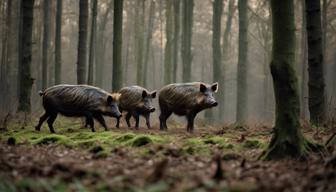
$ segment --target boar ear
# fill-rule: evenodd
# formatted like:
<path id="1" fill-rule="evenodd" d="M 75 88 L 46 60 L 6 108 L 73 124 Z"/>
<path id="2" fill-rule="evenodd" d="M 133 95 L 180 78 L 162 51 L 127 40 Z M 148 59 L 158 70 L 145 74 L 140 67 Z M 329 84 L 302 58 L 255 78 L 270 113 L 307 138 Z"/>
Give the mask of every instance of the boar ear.
<path id="1" fill-rule="evenodd" d="M 211 85 L 211 89 L 213 92 L 217 92 L 218 90 L 218 82 L 215 83 Z"/>
<path id="2" fill-rule="evenodd" d="M 147 93 L 145 90 L 143 90 L 142 95 L 143 98 L 147 97 L 148 94 Z"/>
<path id="3" fill-rule="evenodd" d="M 111 95 L 110 94 L 107 98 L 107 104 L 111 104 L 113 101 L 113 99 Z"/>
<path id="4" fill-rule="evenodd" d="M 157 91 L 153 91 L 151 94 L 152 98 L 155 98 L 156 96 Z"/>
<path id="5" fill-rule="evenodd" d="M 207 88 L 205 84 L 201 83 L 200 86 L 200 92 L 202 92 L 202 93 L 206 91 Z"/>
<path id="6" fill-rule="evenodd" d="M 119 101 L 121 94 L 119 93 L 114 93 L 113 92 L 112 97 L 114 101 Z"/>

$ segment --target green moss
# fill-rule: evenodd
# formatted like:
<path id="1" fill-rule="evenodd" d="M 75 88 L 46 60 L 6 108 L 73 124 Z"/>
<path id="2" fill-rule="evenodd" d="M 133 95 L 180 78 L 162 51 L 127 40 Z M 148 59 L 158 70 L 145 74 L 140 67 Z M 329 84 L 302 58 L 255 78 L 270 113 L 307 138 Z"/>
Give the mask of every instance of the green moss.
<path id="1" fill-rule="evenodd" d="M 139 136 L 135 138 L 132 141 L 132 146 L 135 147 L 140 147 L 144 145 L 146 145 L 150 143 L 153 143 L 152 139 L 148 136 Z"/>
<path id="2" fill-rule="evenodd" d="M 68 141 L 68 137 L 61 135 L 51 134 L 53 135 L 50 135 L 43 137 L 40 138 L 35 140 L 33 143 L 34 144 L 44 144 L 61 143 L 66 144 Z"/>
<path id="3" fill-rule="evenodd" d="M 124 134 L 119 136 L 115 138 L 115 141 L 121 143 L 127 142 L 135 137 L 137 135 L 128 133 L 126 134 Z"/>
<path id="4" fill-rule="evenodd" d="M 244 141 L 243 146 L 245 148 L 259 148 L 263 146 L 263 145 L 259 140 L 255 139 L 248 139 Z"/>

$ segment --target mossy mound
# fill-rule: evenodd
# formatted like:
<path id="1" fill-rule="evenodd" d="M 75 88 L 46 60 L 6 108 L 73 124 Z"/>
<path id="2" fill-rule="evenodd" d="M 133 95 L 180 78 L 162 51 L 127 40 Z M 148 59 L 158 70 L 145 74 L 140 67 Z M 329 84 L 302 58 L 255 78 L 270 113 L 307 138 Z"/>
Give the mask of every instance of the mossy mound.
<path id="1" fill-rule="evenodd" d="M 35 140 L 33 143 L 34 144 L 42 145 L 43 144 L 49 144 L 58 143 L 62 143 L 66 144 L 68 140 L 68 138 L 67 137 L 62 135 L 57 135 L 54 134 L 50 135 L 43 137 L 40 138 Z"/>
<path id="2" fill-rule="evenodd" d="M 254 148 L 258 148 L 262 147 L 263 144 L 258 140 L 256 139 L 248 139 L 244 141 L 243 146 L 245 148 L 252 148 L 250 149 Z"/>
<path id="3" fill-rule="evenodd" d="M 135 138 L 132 141 L 132 146 L 135 147 L 140 147 L 146 145 L 150 143 L 153 143 L 153 140 L 148 136 L 139 136 Z"/>

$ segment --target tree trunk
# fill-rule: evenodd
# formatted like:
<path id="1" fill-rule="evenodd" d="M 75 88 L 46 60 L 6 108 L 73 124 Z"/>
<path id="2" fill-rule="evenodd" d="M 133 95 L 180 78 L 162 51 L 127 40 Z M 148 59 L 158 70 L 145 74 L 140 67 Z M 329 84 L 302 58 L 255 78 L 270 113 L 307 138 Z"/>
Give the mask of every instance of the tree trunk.
<path id="1" fill-rule="evenodd" d="M 172 77 L 172 81 L 177 82 L 177 74 L 178 63 L 179 59 L 178 58 L 179 54 L 178 56 L 180 33 L 180 7 L 181 1 L 179 0 L 174 0 L 173 8 L 174 10 L 174 32 L 173 41 L 172 62 L 173 66 Z"/>
<path id="2" fill-rule="evenodd" d="M 94 59 L 96 55 L 95 53 L 96 51 L 95 47 L 96 41 L 96 32 L 97 8 L 97 0 L 93 0 L 92 3 L 92 13 L 91 30 L 90 41 L 89 60 L 88 80 L 88 84 L 93 86 L 94 79 L 94 75 L 93 77 L 94 71 Z"/>
<path id="3" fill-rule="evenodd" d="M 225 109 L 225 96 L 226 84 L 225 75 L 226 67 L 225 67 L 229 62 L 230 59 L 229 54 L 230 41 L 229 38 L 231 31 L 232 26 L 232 22 L 235 10 L 235 0 L 230 0 L 228 4 L 228 9 L 227 18 L 223 35 L 223 41 L 222 50 L 223 48 L 222 57 L 223 61 L 221 71 L 222 69 L 222 73 L 220 82 L 223 82 L 219 84 L 220 88 L 220 97 L 221 103 L 219 106 L 219 116 L 224 119 Z"/>
<path id="4" fill-rule="evenodd" d="M 248 42 L 247 38 L 248 24 L 247 15 L 248 9 L 248 1 L 246 0 L 239 0 L 238 2 L 239 20 L 239 50 L 238 63 L 237 86 L 237 104 L 236 121 L 238 124 L 242 124 L 246 123 L 247 115 L 247 60 L 247 56 Z"/>
<path id="5" fill-rule="evenodd" d="M 96 58 L 95 65 L 96 63 L 95 78 L 96 78 L 95 83 L 96 86 L 101 87 L 103 83 L 103 73 L 105 60 L 105 49 L 106 45 L 105 36 L 105 31 L 108 20 L 109 13 L 112 12 L 113 5 L 113 1 L 110 1 L 108 5 L 107 6 L 106 10 L 102 17 L 101 22 L 100 20 L 97 35 L 96 51 L 96 55 L 95 60 Z"/>
<path id="6" fill-rule="evenodd" d="M 45 90 L 48 86 L 48 53 L 50 41 L 49 42 L 50 28 L 50 10 L 51 12 L 50 5 L 50 0 L 44 0 L 43 5 L 43 16 L 44 14 L 43 21 L 43 45 L 42 52 L 43 50 L 42 57 L 42 90 Z"/>
<path id="7" fill-rule="evenodd" d="M 286 0 L 280 1 L 276 0 L 272 0 L 271 4 L 273 24 L 273 48 L 272 61 L 270 66 L 273 79 L 276 104 L 276 120 L 272 138 L 268 147 L 261 157 L 267 159 L 297 158 L 306 157 L 308 148 L 313 145 L 305 140 L 300 129 L 299 117 L 300 113 L 300 107 L 298 91 L 298 84 L 296 74 L 294 68 L 295 58 L 295 34 L 294 11 L 294 4 L 292 0 Z"/>
<path id="8" fill-rule="evenodd" d="M 62 53 L 61 55 L 62 43 L 61 39 L 62 31 L 62 16 L 63 4 L 63 0 L 58 0 L 57 2 L 56 21 L 55 43 L 55 84 L 59 84 L 61 83 L 61 79 L 62 61 Z"/>
<path id="9" fill-rule="evenodd" d="M 307 107 L 306 109 L 307 104 L 306 100 L 307 84 L 306 74 L 307 68 L 307 42 L 306 25 L 305 4 L 305 0 L 302 0 L 302 16 L 301 35 L 301 83 L 300 98 L 301 108 L 300 115 L 303 120 L 306 120 L 306 113 Z"/>
<path id="10" fill-rule="evenodd" d="M 79 28 L 78 43 L 77 64 L 77 83 L 80 84 L 84 84 L 88 81 L 86 81 L 87 72 L 87 56 L 86 58 L 87 50 L 87 46 L 88 26 L 88 0 L 80 0 L 79 5 Z"/>
<path id="11" fill-rule="evenodd" d="M 151 0 L 150 3 L 148 19 L 147 35 L 146 42 L 146 47 L 144 57 L 144 70 L 146 74 L 148 70 L 149 54 L 150 52 L 153 29 L 155 12 L 155 4 L 154 0 Z M 144 85 L 142 86 L 146 87 L 148 86 L 147 77 L 146 75 L 144 78 Z"/>
<path id="12" fill-rule="evenodd" d="M 324 82 L 323 65 L 322 42 L 321 14 L 321 9 L 320 0 L 306 0 L 306 22 L 308 42 L 308 68 L 309 78 L 308 83 L 309 91 L 309 105 L 310 119 L 312 124 L 319 125 L 324 122 L 325 114 L 325 97 L 324 90 L 325 86 Z"/>
<path id="13" fill-rule="evenodd" d="M 172 11 L 173 6 L 172 1 L 166 1 L 166 36 L 165 55 L 164 74 L 164 83 L 166 84 L 170 84 L 172 81 L 172 57 L 172 52 L 173 28 L 173 9 Z"/>
<path id="14" fill-rule="evenodd" d="M 19 56 L 20 60 L 19 71 L 19 96 L 18 101 L 19 99 L 18 112 L 31 112 L 31 90 L 34 80 L 31 76 L 31 70 L 32 48 L 32 40 L 33 20 L 34 4 L 34 0 L 25 0 L 21 2 L 21 15 L 20 38 L 20 43 Z"/>
<path id="15" fill-rule="evenodd" d="M 183 73 L 182 80 L 184 82 L 190 82 L 191 80 L 191 73 L 192 55 L 191 51 L 192 41 L 192 34 L 193 18 L 193 14 L 194 0 L 183 0 L 182 3 L 183 16 L 182 17 L 182 43 L 181 47 L 182 51 L 181 51 L 183 67 L 182 70 L 182 75 Z"/>
<path id="16" fill-rule="evenodd" d="M 112 90 L 114 91 L 118 91 L 122 86 L 122 34 L 123 8 L 123 0 L 115 0 L 114 3 L 114 13 L 113 32 L 114 32 L 113 39 L 113 64 L 112 83 Z"/>
<path id="17" fill-rule="evenodd" d="M 221 63 L 221 48 L 220 44 L 221 30 L 221 18 L 223 10 L 223 0 L 215 0 L 213 3 L 213 27 L 212 43 L 213 61 L 213 80 L 214 82 L 218 82 L 222 80 L 221 75 L 223 72 L 221 68 L 222 64 Z M 205 114 L 208 121 L 212 122 L 214 120 L 213 113 L 213 109 L 209 109 Z M 220 88 L 219 95 L 219 104 L 220 110 L 224 109 L 222 105 L 223 104 L 221 98 L 222 100 L 221 94 L 222 96 L 222 91 Z M 221 89 L 223 87 L 220 82 Z"/>
<path id="18" fill-rule="evenodd" d="M 139 0 L 135 1 L 137 2 L 135 9 L 136 9 L 135 20 L 135 45 L 136 49 L 135 50 L 136 52 L 135 57 L 135 61 L 137 64 L 137 82 L 138 84 L 143 86 L 144 78 L 144 70 L 143 61 L 144 41 L 144 0 Z"/>

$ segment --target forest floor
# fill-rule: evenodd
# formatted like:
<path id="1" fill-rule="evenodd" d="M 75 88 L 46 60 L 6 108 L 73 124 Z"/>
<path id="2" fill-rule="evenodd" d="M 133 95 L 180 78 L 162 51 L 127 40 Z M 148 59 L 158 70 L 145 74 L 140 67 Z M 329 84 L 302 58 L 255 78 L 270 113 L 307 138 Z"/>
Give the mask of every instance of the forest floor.
<path id="1" fill-rule="evenodd" d="M 87 128 L 81 128 L 83 121 L 61 118 L 55 121 L 56 134 L 50 134 L 47 126 L 43 125 L 41 132 L 35 132 L 32 124 L 23 129 L 18 124 L 12 123 L 7 130 L 1 130 L 0 137 L 0 191 L 164 191 L 299 191 L 336 191 L 336 166 L 335 143 L 330 149 L 332 154 L 322 157 L 318 157 L 303 161 L 286 160 L 278 161 L 261 161 L 257 159 L 271 138 L 271 128 L 263 127 L 238 127 L 233 125 L 222 127 L 196 127 L 195 133 L 190 134 L 179 124 L 174 124 L 166 131 L 159 131 L 157 125 L 149 130 L 143 127 L 138 130 L 123 127 L 119 129 L 111 128 L 107 132 L 97 126 L 94 134 Z M 322 130 L 317 138 L 312 128 L 304 127 L 305 136 L 323 144 L 331 134 L 330 130 Z"/>

